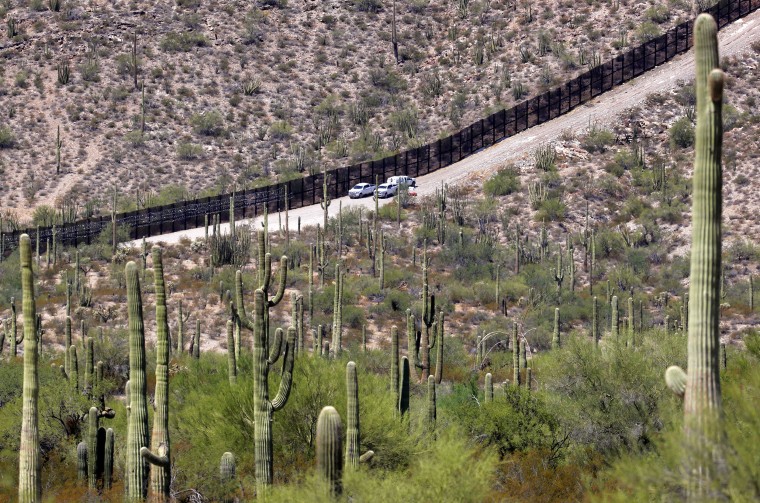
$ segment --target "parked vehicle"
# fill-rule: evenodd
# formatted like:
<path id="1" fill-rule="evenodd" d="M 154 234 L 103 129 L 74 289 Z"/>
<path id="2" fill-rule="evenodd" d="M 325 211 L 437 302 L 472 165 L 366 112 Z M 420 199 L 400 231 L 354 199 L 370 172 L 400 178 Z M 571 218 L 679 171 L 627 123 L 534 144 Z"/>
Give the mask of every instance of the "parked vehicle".
<path id="1" fill-rule="evenodd" d="M 406 176 L 393 176 L 389 177 L 386 183 L 398 185 L 405 185 L 408 187 L 416 187 L 416 181 L 414 178 Z"/>
<path id="2" fill-rule="evenodd" d="M 373 195 L 375 190 L 375 185 L 368 183 L 359 183 L 354 186 L 348 193 L 350 198 L 359 198 Z"/>
<path id="3" fill-rule="evenodd" d="M 378 188 L 378 198 L 386 198 L 390 197 L 395 196 L 398 190 L 398 185 L 389 183 L 383 183 Z"/>

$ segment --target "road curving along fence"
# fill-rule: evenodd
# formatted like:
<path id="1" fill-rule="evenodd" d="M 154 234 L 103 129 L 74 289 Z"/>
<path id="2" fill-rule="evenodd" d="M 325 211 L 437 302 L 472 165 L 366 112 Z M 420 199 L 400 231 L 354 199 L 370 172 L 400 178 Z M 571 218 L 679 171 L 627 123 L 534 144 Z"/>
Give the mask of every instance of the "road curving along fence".
<path id="1" fill-rule="evenodd" d="M 562 85 L 510 108 L 496 112 L 443 139 L 381 159 L 338 168 L 299 179 L 236 192 L 234 196 L 235 217 L 239 219 L 255 217 L 264 213 L 284 210 L 286 193 L 290 210 L 322 202 L 324 176 L 328 177 L 327 188 L 330 199 L 345 195 L 354 184 L 361 182 L 374 182 L 376 176 L 382 181 L 394 175 L 422 176 L 448 166 L 480 150 L 534 126 L 544 123 L 568 112 L 607 91 L 634 78 L 688 50 L 692 44 L 692 20 L 675 26 L 663 34 L 591 69 Z M 221 222 L 228 222 L 231 193 L 122 213 L 115 215 L 116 225 L 128 227 L 131 240 L 204 226 L 206 216 L 218 215 Z M 55 227 L 55 241 L 65 246 L 88 244 L 111 225 L 111 215 L 105 215 Z M 760 0 L 723 0 L 705 11 L 714 16 L 720 28 L 757 10 Z M 20 230 L 0 235 L 0 248 L 7 253 L 16 248 L 21 233 L 27 233 L 35 240 L 38 235 L 43 251 L 48 240 L 53 238 L 53 228 Z"/>

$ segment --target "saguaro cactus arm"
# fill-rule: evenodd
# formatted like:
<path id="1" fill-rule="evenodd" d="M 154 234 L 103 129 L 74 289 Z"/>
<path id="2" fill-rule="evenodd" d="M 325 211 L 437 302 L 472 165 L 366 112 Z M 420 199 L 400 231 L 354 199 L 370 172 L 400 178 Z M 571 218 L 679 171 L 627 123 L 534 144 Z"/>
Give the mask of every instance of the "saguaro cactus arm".
<path id="1" fill-rule="evenodd" d="M 292 385 L 292 373 L 294 365 L 294 355 L 296 332 L 295 327 L 289 327 L 283 360 L 280 385 L 276 396 L 272 401 L 272 410 L 275 411 L 282 409 L 288 400 Z"/>

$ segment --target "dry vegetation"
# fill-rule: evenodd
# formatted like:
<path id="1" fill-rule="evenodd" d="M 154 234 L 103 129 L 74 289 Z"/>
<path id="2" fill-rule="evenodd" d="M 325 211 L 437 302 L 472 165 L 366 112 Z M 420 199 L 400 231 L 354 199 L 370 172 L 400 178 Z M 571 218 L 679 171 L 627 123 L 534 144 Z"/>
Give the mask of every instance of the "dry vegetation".
<path id="1" fill-rule="evenodd" d="M 327 166 L 374 158 L 448 134 L 492 111 L 538 93 L 582 71 L 596 59 L 604 60 L 683 20 L 689 3 L 678 0 L 667 3 L 623 1 L 554 2 L 405 0 L 395 3 L 399 63 L 395 63 L 392 40 L 393 4 L 369 0 L 337 2 L 223 2 L 192 0 L 173 2 L 63 1 L 59 12 L 51 12 L 42 0 L 5 0 L 0 3 L 0 19 L 15 21 L 15 36 L 0 38 L 0 131 L 8 138 L 0 160 L 0 206 L 27 220 L 36 206 L 76 202 L 81 216 L 104 209 L 113 186 L 121 192 L 121 209 L 244 186 L 267 183 Z M 56 175 L 56 127 L 61 126 L 61 173 Z M 142 131 L 141 96 L 138 87 L 145 85 L 145 132 Z M 59 82 L 58 69 L 68 65 L 68 83 Z M 136 64 L 131 54 L 136 34 Z"/>

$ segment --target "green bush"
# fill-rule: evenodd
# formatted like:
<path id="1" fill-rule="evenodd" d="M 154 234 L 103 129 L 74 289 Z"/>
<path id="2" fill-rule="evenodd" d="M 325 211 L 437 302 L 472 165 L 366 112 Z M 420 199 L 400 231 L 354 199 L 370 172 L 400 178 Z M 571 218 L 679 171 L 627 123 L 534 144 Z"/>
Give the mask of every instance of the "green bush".
<path id="1" fill-rule="evenodd" d="M 690 147 L 694 144 L 695 134 L 695 130 L 691 121 L 686 117 L 682 117 L 675 122 L 670 128 L 669 131 L 670 143 L 673 148 L 686 148 Z"/>
<path id="2" fill-rule="evenodd" d="M 581 139 L 581 147 L 591 153 L 596 153 L 604 151 L 615 142 L 615 136 L 613 132 L 607 129 L 595 126 L 593 126 L 586 135 L 586 136 Z"/>
<path id="3" fill-rule="evenodd" d="M 209 45 L 208 41 L 203 34 L 195 32 L 183 32 L 179 33 L 175 32 L 169 32 L 162 40 L 160 44 L 161 49 L 168 52 L 188 52 L 195 47 L 205 47 Z"/>
<path id="4" fill-rule="evenodd" d="M 209 111 L 209 112 L 194 114 L 189 121 L 194 128 L 196 133 L 206 136 L 221 136 L 225 134 L 225 131 L 223 127 L 224 119 L 221 113 L 215 110 Z"/>
<path id="5" fill-rule="evenodd" d="M 0 129 L 0 148 L 11 148 L 15 146 L 16 142 L 15 137 L 12 132 L 10 128 L 6 126 L 2 126 Z"/>
<path id="6" fill-rule="evenodd" d="M 201 145 L 199 145 L 187 142 L 182 142 L 177 145 L 177 155 L 180 160 L 192 160 L 200 158 L 203 153 L 203 149 Z"/>
<path id="7" fill-rule="evenodd" d="M 520 188 L 519 171 L 511 164 L 501 168 L 495 173 L 484 183 L 483 188 L 485 193 L 490 196 L 502 196 L 511 194 L 518 191 Z"/>

